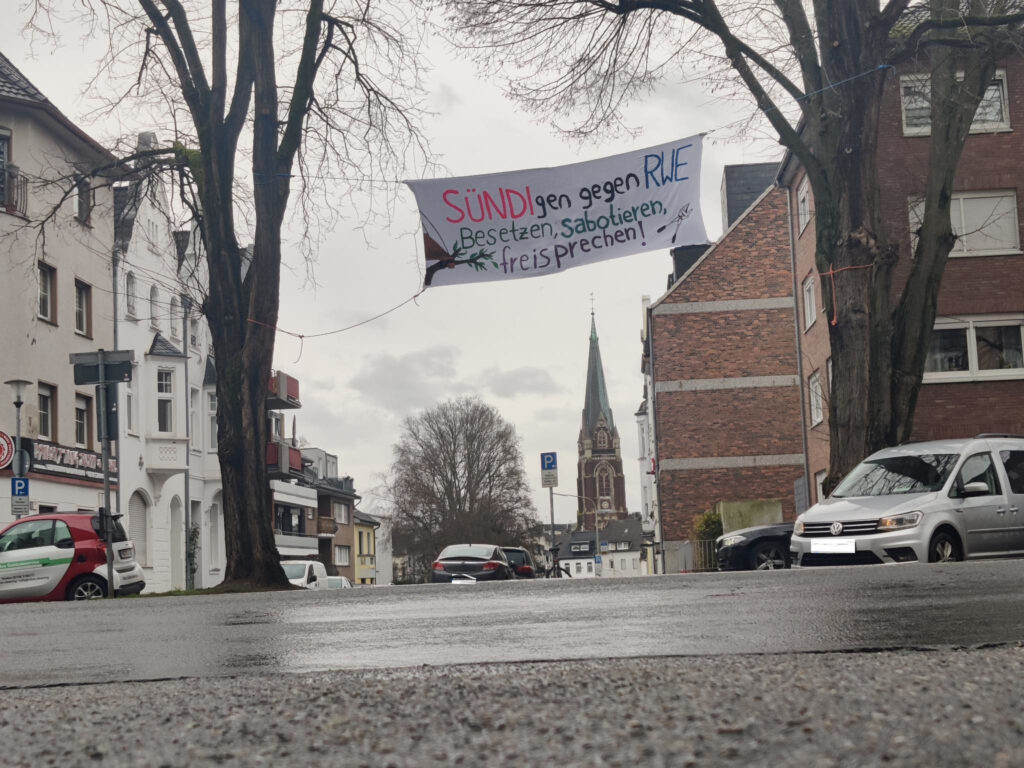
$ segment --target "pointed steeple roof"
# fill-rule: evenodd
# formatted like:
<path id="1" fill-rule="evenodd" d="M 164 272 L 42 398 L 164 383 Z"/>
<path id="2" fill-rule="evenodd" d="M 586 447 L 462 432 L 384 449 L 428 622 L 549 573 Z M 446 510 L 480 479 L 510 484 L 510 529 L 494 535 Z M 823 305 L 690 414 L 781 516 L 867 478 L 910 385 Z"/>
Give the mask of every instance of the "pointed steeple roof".
<path id="1" fill-rule="evenodd" d="M 589 355 L 584 408 L 583 413 L 583 434 L 588 437 L 594 434 L 597 423 L 602 415 L 609 430 L 614 433 L 614 425 L 604 377 L 594 314 L 592 310 Z"/>

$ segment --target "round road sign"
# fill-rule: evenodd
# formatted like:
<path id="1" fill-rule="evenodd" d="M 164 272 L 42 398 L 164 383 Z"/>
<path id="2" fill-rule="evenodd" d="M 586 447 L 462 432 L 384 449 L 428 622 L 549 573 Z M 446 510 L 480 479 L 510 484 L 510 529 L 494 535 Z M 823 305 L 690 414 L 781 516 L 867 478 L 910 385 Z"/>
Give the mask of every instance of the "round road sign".
<path id="1" fill-rule="evenodd" d="M 0 469 L 4 469 L 10 465 L 14 456 L 15 451 L 15 447 L 13 439 L 7 433 L 0 431 Z"/>

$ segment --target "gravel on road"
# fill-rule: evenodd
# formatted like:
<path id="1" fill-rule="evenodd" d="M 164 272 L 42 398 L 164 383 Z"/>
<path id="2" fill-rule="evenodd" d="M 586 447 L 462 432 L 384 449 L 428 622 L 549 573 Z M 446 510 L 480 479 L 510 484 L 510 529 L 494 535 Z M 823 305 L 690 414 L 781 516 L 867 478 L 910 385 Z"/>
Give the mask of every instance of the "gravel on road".
<path id="1" fill-rule="evenodd" d="M 6 689 L 0 719 L 0 761 L 7 766 L 395 766 L 673 766 L 945 766 L 1024 766 L 1024 647 L 979 649 L 592 660 L 404 668 Z"/>

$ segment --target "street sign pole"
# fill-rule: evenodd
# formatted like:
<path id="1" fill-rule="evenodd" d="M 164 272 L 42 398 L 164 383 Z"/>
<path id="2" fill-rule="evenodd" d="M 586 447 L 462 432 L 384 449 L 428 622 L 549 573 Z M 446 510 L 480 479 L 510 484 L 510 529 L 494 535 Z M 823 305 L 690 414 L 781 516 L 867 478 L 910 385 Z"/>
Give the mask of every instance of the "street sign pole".
<path id="1" fill-rule="evenodd" d="M 109 392 L 108 385 L 105 379 L 104 360 L 104 349 L 99 349 L 97 353 L 97 363 L 99 383 L 98 390 L 100 401 L 100 418 L 101 456 L 103 475 L 103 489 L 104 505 L 101 517 L 101 526 L 105 529 L 106 547 L 107 585 L 107 598 L 113 599 L 115 595 L 113 572 L 113 520 L 110 507 L 110 482 L 109 469 L 110 447 L 107 418 L 107 400 Z"/>

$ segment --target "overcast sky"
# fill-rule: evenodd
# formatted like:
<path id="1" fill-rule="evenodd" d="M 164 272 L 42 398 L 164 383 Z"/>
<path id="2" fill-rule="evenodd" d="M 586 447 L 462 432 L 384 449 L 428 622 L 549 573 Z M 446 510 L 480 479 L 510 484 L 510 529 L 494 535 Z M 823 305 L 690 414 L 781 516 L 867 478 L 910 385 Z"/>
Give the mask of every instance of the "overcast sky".
<path id="1" fill-rule="evenodd" d="M 665 292 L 672 263 L 667 251 L 635 255 L 536 278 L 433 288 L 393 313 L 346 332 L 300 342 L 289 335 L 278 335 L 274 365 L 299 379 L 303 406 L 297 413 L 298 435 L 338 456 L 340 472 L 353 477 L 366 511 L 374 511 L 374 488 L 388 468 L 403 419 L 448 398 L 472 393 L 495 407 L 517 429 L 540 520 L 549 521 L 549 493 L 540 487 L 540 452 L 558 452 L 560 493 L 575 495 L 577 439 L 580 428 L 589 341 L 592 296 L 610 403 L 621 439 L 628 508 L 638 512 L 641 502 L 635 413 L 643 398 L 640 352 L 643 295 L 655 300 Z M 626 119 L 644 130 L 639 137 L 578 146 L 570 144 L 505 101 L 497 85 L 477 80 L 471 67 L 449 55 L 441 44 L 433 45 L 430 109 L 438 115 L 426 124 L 431 145 L 452 175 L 469 175 L 566 164 L 642 148 L 706 132 L 701 183 L 704 224 L 712 241 L 721 233 L 719 188 L 724 164 L 778 160 L 782 152 L 774 142 L 736 142 L 724 128 L 742 116 L 735 103 L 717 102 L 694 87 L 668 85 L 631 107 Z M 279 328 L 311 336 L 362 322 L 412 297 L 420 289 L 422 248 L 412 194 L 402 186 L 395 219 L 389 229 L 358 229 L 359 221 L 343 221 L 323 244 L 315 270 L 316 287 L 307 286 L 305 267 L 295 248 L 286 243 Z M 56 55 L 40 49 L 34 57 L 16 24 L 4 23 L 0 29 L 0 50 L 69 117 L 79 120 L 91 105 L 80 93 L 94 67 L 95 52 L 84 51 L 77 39 L 67 39 Z M 555 496 L 555 518 L 561 522 L 575 520 L 576 498 Z M 126 131 L 155 130 L 161 137 L 160 126 L 133 125 L 129 114 L 119 118 Z M 110 126 L 83 125 L 97 137 L 105 136 Z"/>

